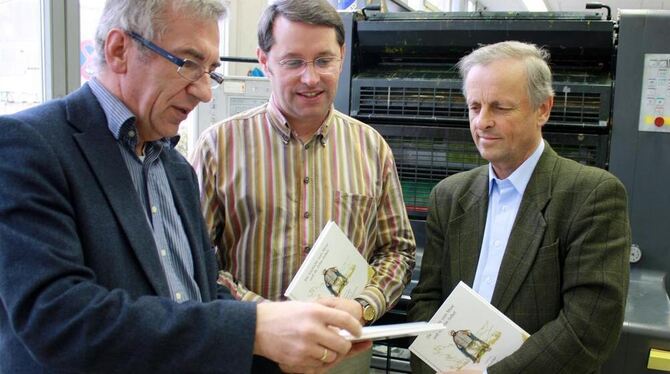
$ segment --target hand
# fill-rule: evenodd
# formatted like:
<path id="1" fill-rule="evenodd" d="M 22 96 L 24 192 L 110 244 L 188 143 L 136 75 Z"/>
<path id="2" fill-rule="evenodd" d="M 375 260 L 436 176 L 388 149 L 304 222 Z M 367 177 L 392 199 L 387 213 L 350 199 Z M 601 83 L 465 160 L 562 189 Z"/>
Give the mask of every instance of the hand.
<path id="1" fill-rule="evenodd" d="M 338 329 L 345 329 L 355 336 L 359 336 L 361 332 L 361 324 L 346 312 L 314 303 L 309 303 L 290 301 L 288 302 L 265 302 L 257 305 L 257 311 L 256 332 L 254 344 L 254 353 L 268 358 L 289 369 L 299 368 L 304 372 L 321 368 L 346 355 L 352 349 L 352 344 L 337 333 Z"/>
<path id="2" fill-rule="evenodd" d="M 363 325 L 367 322 L 363 318 L 363 308 L 361 304 L 355 300 L 351 299 L 347 299 L 336 297 L 330 297 L 328 298 L 323 298 L 316 301 L 317 303 L 340 310 L 344 311 L 348 313 L 356 319 Z"/>
<path id="3" fill-rule="evenodd" d="M 283 365 L 279 365 L 281 370 L 286 373 L 299 373 L 314 374 L 318 374 L 326 372 L 331 368 L 335 366 L 344 360 L 370 349 L 372 345 L 372 341 L 368 340 L 352 344 L 351 350 L 344 356 L 340 356 L 334 361 L 326 365 L 316 369 L 308 368 L 300 366 L 296 367 L 292 367 Z"/>

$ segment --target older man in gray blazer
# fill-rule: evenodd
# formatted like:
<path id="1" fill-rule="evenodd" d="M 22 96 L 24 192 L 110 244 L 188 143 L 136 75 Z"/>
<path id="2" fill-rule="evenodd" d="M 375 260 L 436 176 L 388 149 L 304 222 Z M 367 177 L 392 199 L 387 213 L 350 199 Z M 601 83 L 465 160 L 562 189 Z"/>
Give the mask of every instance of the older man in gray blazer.
<path id="1" fill-rule="evenodd" d="M 431 193 L 429 215 L 427 221 L 427 240 L 419 283 L 413 292 L 409 320 L 429 320 L 460 280 L 465 282 L 531 335 L 519 350 L 487 369 L 489 373 L 595 373 L 616 346 L 623 319 L 629 273 L 628 260 L 630 237 L 626 192 L 618 179 L 604 170 L 585 166 L 557 155 L 542 138 L 541 129 L 548 119 L 553 103 L 553 93 L 546 52 L 532 45 L 518 42 L 503 42 L 479 48 L 458 62 L 464 81 L 463 89 L 469 110 L 471 132 L 479 153 L 491 164 L 449 177 L 438 184 Z M 414 373 L 433 372 L 417 358 L 412 358 Z"/>

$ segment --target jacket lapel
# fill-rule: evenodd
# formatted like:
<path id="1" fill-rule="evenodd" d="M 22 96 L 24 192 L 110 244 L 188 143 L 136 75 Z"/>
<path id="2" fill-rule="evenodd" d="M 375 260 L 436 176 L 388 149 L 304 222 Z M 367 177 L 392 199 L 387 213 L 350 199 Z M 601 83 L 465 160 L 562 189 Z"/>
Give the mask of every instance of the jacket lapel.
<path id="1" fill-rule="evenodd" d="M 482 167 L 481 172 L 476 175 L 469 191 L 457 200 L 462 213 L 448 223 L 449 252 L 455 257 L 451 260 L 452 267 L 451 271 L 454 288 L 460 279 L 472 287 L 473 284 L 481 248 L 488 206 L 488 168 Z"/>
<path id="2" fill-rule="evenodd" d="M 69 123 L 74 127 L 80 129 L 73 136 L 89 165 L 118 220 L 123 231 L 127 237 L 129 243 L 147 276 L 157 295 L 170 297 L 166 278 L 159 260 L 152 233 L 133 186 L 132 181 L 117 144 L 106 125 L 107 121 L 104 113 L 97 100 L 88 87 L 84 87 L 66 98 L 67 116 Z"/>
<path id="3" fill-rule="evenodd" d="M 504 313 L 511 304 L 533 265 L 538 251 L 542 243 L 547 225 L 544 216 L 544 210 L 551 198 L 552 171 L 556 162 L 556 154 L 545 141 L 545 150 L 540 158 L 524 193 L 508 242 L 505 254 L 503 258 L 491 303 Z"/>
<path id="4" fill-rule="evenodd" d="M 194 265 L 194 278 L 199 287 L 203 301 L 211 300 L 209 284 L 206 265 L 205 252 L 201 241 L 202 233 L 197 230 L 198 225 L 196 221 L 201 213 L 196 191 L 193 182 L 193 174 L 191 166 L 182 159 L 175 156 L 169 151 L 163 153 L 162 157 L 175 204 L 181 218 L 184 229 L 187 236 L 190 247 Z"/>

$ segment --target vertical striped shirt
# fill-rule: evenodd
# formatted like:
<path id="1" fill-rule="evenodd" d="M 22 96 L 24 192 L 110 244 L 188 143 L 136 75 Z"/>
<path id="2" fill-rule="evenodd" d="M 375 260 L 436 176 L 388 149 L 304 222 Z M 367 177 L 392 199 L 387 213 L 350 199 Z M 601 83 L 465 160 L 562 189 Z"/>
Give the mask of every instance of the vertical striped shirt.
<path id="1" fill-rule="evenodd" d="M 143 210 L 153 234 L 158 257 L 165 273 L 171 297 L 174 301 L 201 300 L 200 291 L 194 277 L 194 266 L 190 246 L 173 198 L 172 193 L 162 161 L 160 157 L 161 152 L 168 151 L 174 147 L 174 139 L 164 139 L 145 143 L 145 155 L 141 158 L 136 155 L 135 148 L 138 140 L 135 117 L 125 105 L 94 78 L 88 84 L 101 105 L 106 116 L 109 129 L 116 140 L 140 201 L 139 209 Z"/>
<path id="2" fill-rule="evenodd" d="M 243 300 L 282 300 L 284 292 L 327 221 L 334 220 L 377 272 L 360 297 L 375 306 L 378 318 L 397 301 L 410 278 L 414 266 L 415 242 L 405 208 L 400 184 L 391 150 L 379 133 L 369 126 L 332 109 L 327 118 L 311 139 L 304 143 L 291 131 L 288 123 L 270 99 L 268 103 L 235 116 L 206 130 L 202 135 L 191 158 L 199 180 L 203 210 L 212 241 L 217 247 L 224 268 L 218 280 L 229 288 L 236 297 Z"/>

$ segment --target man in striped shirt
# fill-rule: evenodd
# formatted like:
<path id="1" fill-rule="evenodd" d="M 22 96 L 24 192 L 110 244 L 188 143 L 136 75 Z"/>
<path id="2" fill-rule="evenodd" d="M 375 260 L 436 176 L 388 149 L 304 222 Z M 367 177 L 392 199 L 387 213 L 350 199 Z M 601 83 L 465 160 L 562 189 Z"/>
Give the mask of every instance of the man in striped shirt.
<path id="1" fill-rule="evenodd" d="M 371 127 L 335 110 L 333 104 L 344 51 L 344 28 L 339 14 L 325 1 L 284 0 L 275 2 L 266 9 L 260 20 L 258 58 L 272 85 L 272 94 L 268 103 L 233 117 L 208 129 L 203 134 L 191 159 L 199 180 L 206 223 L 225 269 L 218 280 L 232 290 L 234 296 L 243 300 L 279 300 L 327 221 L 335 221 L 377 272 L 362 293 L 353 300 L 335 298 L 321 302 L 350 312 L 363 323 L 374 322 L 397 302 L 414 268 L 415 242 L 406 211 L 391 149 L 381 136 Z"/>

